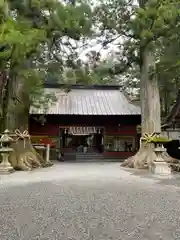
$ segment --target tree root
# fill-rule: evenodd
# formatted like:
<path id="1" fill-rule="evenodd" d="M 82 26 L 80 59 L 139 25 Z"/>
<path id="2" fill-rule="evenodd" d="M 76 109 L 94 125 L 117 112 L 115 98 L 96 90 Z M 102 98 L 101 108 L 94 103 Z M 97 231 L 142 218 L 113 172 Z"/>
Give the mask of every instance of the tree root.
<path id="1" fill-rule="evenodd" d="M 146 169 L 151 168 L 156 157 L 155 153 L 154 153 L 153 149 L 149 148 L 140 148 L 138 152 L 133 156 L 127 159 L 123 162 L 121 166 L 125 167 L 141 169 Z"/>
<path id="2" fill-rule="evenodd" d="M 14 151 L 10 154 L 9 160 L 12 166 L 15 170 L 30 171 L 35 168 L 46 167 L 52 166 L 53 165 L 50 161 L 46 162 L 40 154 L 36 151 L 32 145 L 29 137 L 26 137 L 24 138 L 20 136 L 16 141 L 12 143 L 11 147 L 12 147 Z"/>
<path id="3" fill-rule="evenodd" d="M 176 159 L 172 157 L 166 152 L 165 151 L 162 155 L 164 159 L 166 162 L 171 164 L 173 163 L 177 163 L 180 162 Z"/>
<path id="4" fill-rule="evenodd" d="M 170 163 L 169 166 L 171 167 L 172 171 L 179 172 L 180 172 L 180 163 Z"/>
<path id="5" fill-rule="evenodd" d="M 54 164 L 50 161 L 48 161 L 48 162 L 44 160 L 40 154 L 35 150 L 33 146 L 32 145 L 32 150 L 31 148 L 32 154 L 33 152 L 36 156 L 41 165 L 41 167 L 45 168 L 48 167 L 52 166 Z"/>
<path id="6" fill-rule="evenodd" d="M 179 172 L 180 172 L 180 161 L 179 160 L 174 158 L 170 156 L 169 156 L 167 152 L 165 152 L 163 156 L 165 160 L 169 165 L 169 167 L 170 167 L 172 171 Z"/>
<path id="7" fill-rule="evenodd" d="M 130 168 L 143 169 L 152 169 L 154 165 L 154 162 L 156 158 L 156 154 L 154 152 L 153 148 L 144 148 L 146 147 L 139 149 L 139 151 L 133 156 L 125 160 L 121 165 L 121 166 Z M 171 167 L 172 171 L 176 171 L 180 172 L 180 161 L 179 161 L 176 159 L 169 156 L 167 152 L 164 152 L 162 155 L 163 159 L 169 164 L 169 167 Z"/>
<path id="8" fill-rule="evenodd" d="M 41 167 L 42 166 L 44 168 L 53 166 L 53 163 L 50 161 L 42 163 Z"/>
<path id="9" fill-rule="evenodd" d="M 33 168 L 37 168 L 41 167 L 41 163 L 38 160 L 36 156 L 33 152 L 29 151 L 22 153 L 17 153 L 17 152 L 10 155 L 10 160 L 11 164 L 15 170 L 29 171 L 33 169 Z"/>

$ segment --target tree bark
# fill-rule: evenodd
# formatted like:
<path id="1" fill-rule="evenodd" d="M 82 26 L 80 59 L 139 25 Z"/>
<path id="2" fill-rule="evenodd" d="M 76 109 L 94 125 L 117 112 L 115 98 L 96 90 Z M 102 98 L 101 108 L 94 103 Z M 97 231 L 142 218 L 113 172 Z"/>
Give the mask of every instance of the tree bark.
<path id="1" fill-rule="evenodd" d="M 153 53 L 152 49 L 147 46 L 141 53 L 141 60 L 142 64 L 141 68 L 140 89 L 141 113 L 141 139 L 146 134 L 150 135 L 154 133 L 161 134 L 161 119 L 160 98 L 159 93 L 158 80 L 155 71 L 155 57 Z M 149 168 L 151 169 L 156 159 L 156 156 L 154 152 L 154 144 L 150 142 L 146 141 L 142 141 L 139 151 L 133 156 L 123 162 L 122 166 L 125 166 L 133 168 L 140 168 L 142 169 Z M 175 161 L 166 153 L 164 156 L 164 160 L 168 162 Z"/>
<path id="2" fill-rule="evenodd" d="M 152 51 L 147 47 L 141 50 L 141 60 L 142 66 L 141 64 L 140 91 L 141 113 L 141 124 L 142 138 L 146 132 L 146 134 L 150 135 L 154 133 L 161 133 L 161 127 L 160 104 L 160 100 L 158 83 L 157 78 L 155 72 L 155 57 Z M 151 167 L 155 159 L 154 146 L 152 143 L 148 143 L 142 142 L 142 143 L 138 152 L 136 155 L 126 160 L 122 165 L 123 166 L 138 168 L 146 168 Z"/>
<path id="3" fill-rule="evenodd" d="M 155 49 L 152 43 L 141 39 L 140 44 L 141 44 L 140 51 L 140 91 L 141 113 L 141 139 L 145 139 L 141 143 L 139 151 L 132 157 L 124 161 L 123 166 L 134 168 L 148 168 L 152 169 L 154 162 L 156 159 L 156 155 L 154 151 L 154 144 L 150 142 L 150 137 L 152 134 L 161 133 L 161 117 L 160 98 L 158 82 L 156 71 L 155 53 Z M 144 8 L 149 0 L 139 0 L 139 7 Z M 164 155 L 164 160 L 170 162 L 173 160 L 166 152 Z M 145 134 L 149 139 L 145 138 Z"/>
<path id="4" fill-rule="evenodd" d="M 161 121 L 160 100 L 158 83 L 155 71 L 156 71 L 155 62 L 155 57 L 153 52 L 146 47 L 142 53 L 142 63 L 141 70 L 140 87 L 141 109 L 141 114 L 142 118 L 141 122 L 142 128 L 142 134 L 146 133 L 150 134 L 155 133 L 153 132 L 160 133 L 161 131 Z"/>
<path id="5" fill-rule="evenodd" d="M 151 48 L 146 47 L 141 53 L 141 60 L 142 64 L 140 70 L 141 68 L 140 89 L 141 113 L 141 139 L 146 134 L 151 135 L 155 133 L 161 134 L 161 119 L 160 98 L 159 93 L 158 80 L 155 71 L 155 57 L 153 53 Z M 145 169 L 147 168 L 152 169 L 154 162 L 156 159 L 156 155 L 154 151 L 154 144 L 150 142 L 146 141 L 142 141 L 139 151 L 133 156 L 129 158 L 123 162 L 122 166 L 126 167 L 135 168 Z M 165 161 L 169 162 L 171 167 L 175 165 L 172 163 L 177 161 L 172 158 L 166 153 L 163 156 Z"/>
<path id="6" fill-rule="evenodd" d="M 15 77 L 13 77 L 7 85 L 8 86 L 5 100 L 4 105 L 5 110 L 4 123 L 4 128 L 15 134 L 14 138 L 15 142 L 12 142 L 11 147 L 15 150 L 11 154 L 9 159 L 11 163 L 15 170 L 19 170 L 28 171 L 38 167 L 47 167 L 53 165 L 49 161 L 47 164 L 45 160 L 38 154 L 34 148 L 31 143 L 30 136 L 28 132 L 29 112 L 29 97 L 23 84 L 20 80 Z"/>

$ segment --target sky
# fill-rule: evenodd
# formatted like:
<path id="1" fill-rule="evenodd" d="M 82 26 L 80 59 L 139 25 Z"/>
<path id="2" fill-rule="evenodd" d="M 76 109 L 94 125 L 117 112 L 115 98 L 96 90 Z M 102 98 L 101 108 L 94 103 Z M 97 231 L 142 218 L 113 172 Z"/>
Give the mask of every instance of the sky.
<path id="1" fill-rule="evenodd" d="M 85 55 L 89 52 L 92 51 L 100 52 L 99 51 L 101 52 L 101 59 L 104 60 L 108 58 L 108 56 L 112 56 L 114 54 L 112 53 L 117 51 L 117 47 L 112 44 L 108 46 L 108 49 L 103 49 L 101 44 L 94 43 L 94 46 L 90 47 L 89 47 L 85 50 L 79 55 L 80 59 L 84 60 L 82 61 L 87 61 L 88 59 L 89 58 Z"/>

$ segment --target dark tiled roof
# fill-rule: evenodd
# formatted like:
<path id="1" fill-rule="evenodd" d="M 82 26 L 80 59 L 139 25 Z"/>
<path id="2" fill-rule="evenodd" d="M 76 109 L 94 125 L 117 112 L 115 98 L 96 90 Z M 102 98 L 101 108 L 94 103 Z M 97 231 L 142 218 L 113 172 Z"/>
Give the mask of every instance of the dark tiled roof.
<path id="1" fill-rule="evenodd" d="M 72 115 L 140 115 L 140 107 L 134 105 L 130 103 L 123 93 L 118 90 L 117 88 L 115 89 L 72 89 L 70 92 L 66 93 L 61 89 L 55 88 L 45 88 L 45 92 L 50 93 L 54 93 L 57 99 L 57 101 L 50 105 L 48 110 L 44 113 L 47 114 Z M 44 112 L 43 107 L 34 110 L 32 106 L 29 113 L 34 114 L 43 114 Z"/>

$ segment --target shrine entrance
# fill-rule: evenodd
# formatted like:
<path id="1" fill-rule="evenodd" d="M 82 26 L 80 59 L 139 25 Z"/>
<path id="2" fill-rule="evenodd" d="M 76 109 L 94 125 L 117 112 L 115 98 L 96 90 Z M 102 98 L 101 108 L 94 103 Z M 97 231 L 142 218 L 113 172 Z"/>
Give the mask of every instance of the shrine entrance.
<path id="1" fill-rule="evenodd" d="M 65 128 L 61 129 L 60 140 L 61 138 L 61 149 L 62 149 L 66 152 L 85 152 L 83 153 L 90 152 L 103 152 L 103 128 L 89 127 L 68 127 L 70 128 Z"/>

